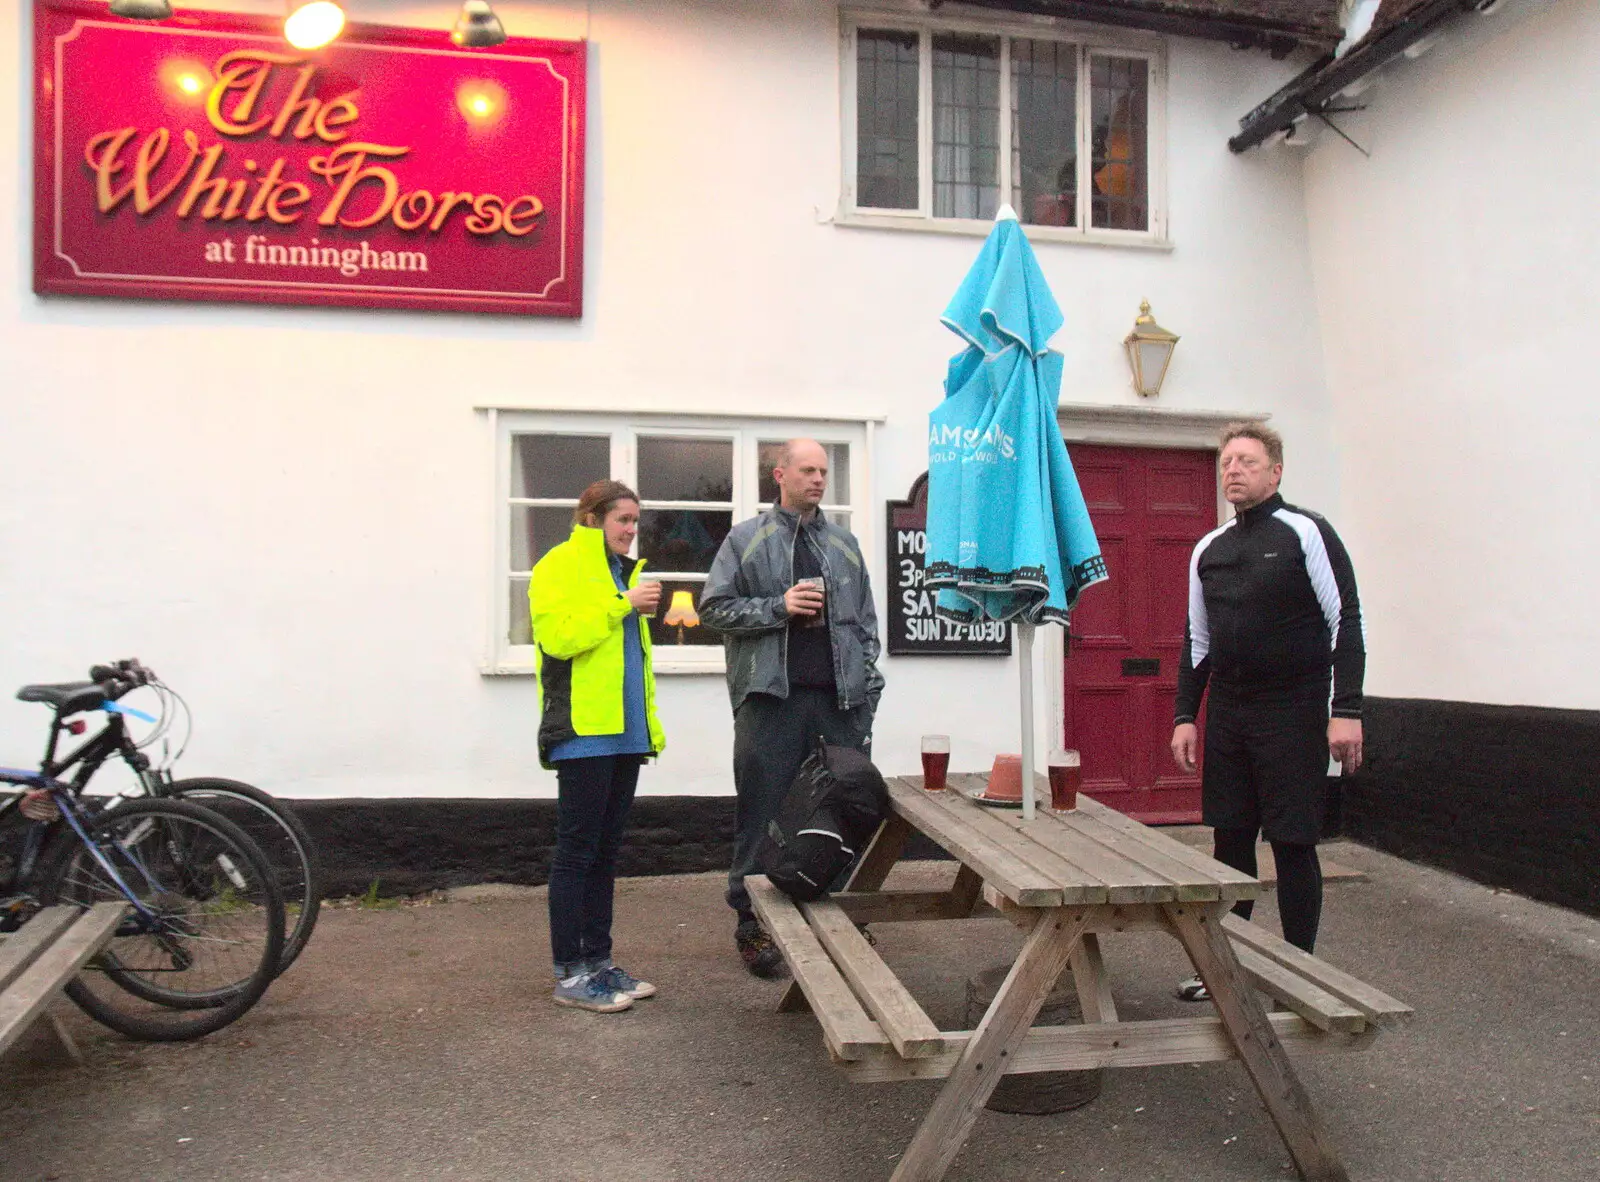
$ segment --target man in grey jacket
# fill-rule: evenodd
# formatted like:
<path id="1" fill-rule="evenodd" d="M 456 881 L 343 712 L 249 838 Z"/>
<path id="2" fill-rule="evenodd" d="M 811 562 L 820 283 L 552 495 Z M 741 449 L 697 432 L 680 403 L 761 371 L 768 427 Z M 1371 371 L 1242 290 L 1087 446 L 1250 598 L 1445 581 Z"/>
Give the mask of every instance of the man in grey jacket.
<path id="1" fill-rule="evenodd" d="M 702 624 L 724 635 L 727 680 L 735 718 L 734 769 L 737 798 L 737 833 L 726 901 L 737 912 L 736 947 L 749 972 L 764 977 L 782 975 L 782 957 L 754 915 L 743 881 L 754 869 L 761 839 L 818 736 L 833 744 L 869 750 L 872 722 L 884 681 L 876 666 L 881 646 L 867 568 L 857 540 L 848 530 L 828 522 L 819 509 L 828 482 L 827 451 L 813 439 L 794 439 L 785 444 L 774 472 L 780 498 L 771 510 L 735 526 L 720 547 L 698 605 Z"/>

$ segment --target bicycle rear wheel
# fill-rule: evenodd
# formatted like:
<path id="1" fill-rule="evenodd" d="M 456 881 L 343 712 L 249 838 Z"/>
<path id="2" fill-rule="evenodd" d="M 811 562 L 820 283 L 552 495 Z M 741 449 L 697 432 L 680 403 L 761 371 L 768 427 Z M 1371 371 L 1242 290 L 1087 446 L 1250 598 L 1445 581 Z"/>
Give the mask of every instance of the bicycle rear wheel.
<path id="1" fill-rule="evenodd" d="M 269 862 L 282 893 L 286 909 L 285 941 L 278 972 L 283 973 L 304 950 L 319 917 L 322 894 L 320 871 L 310 833 L 289 808 L 264 791 L 246 783 L 217 777 L 195 777 L 172 781 L 163 787 L 162 798 L 186 800 L 203 806 L 235 823 L 258 845 Z"/>
<path id="2" fill-rule="evenodd" d="M 81 840 L 64 841 L 41 875 L 41 901 L 89 907 L 100 901 L 134 900 L 144 908 L 129 914 L 106 949 L 65 990 L 93 1018 L 128 1037 L 152 1041 L 181 1041 L 198 1037 L 228 1025 L 254 1005 L 277 974 L 283 945 L 284 905 L 268 861 L 247 835 L 233 823 L 195 804 L 181 801 L 143 800 L 120 804 L 97 817 L 87 831 L 104 862 Z"/>

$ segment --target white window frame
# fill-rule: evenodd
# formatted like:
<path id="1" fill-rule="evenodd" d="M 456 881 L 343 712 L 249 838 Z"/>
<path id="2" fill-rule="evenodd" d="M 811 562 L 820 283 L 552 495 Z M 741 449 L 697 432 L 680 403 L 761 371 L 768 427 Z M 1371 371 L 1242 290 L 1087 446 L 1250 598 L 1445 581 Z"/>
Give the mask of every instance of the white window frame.
<path id="1" fill-rule="evenodd" d="M 849 449 L 850 500 L 824 502 L 823 509 L 849 512 L 849 527 L 860 540 L 864 553 L 871 554 L 871 449 L 876 419 L 818 420 L 708 415 L 647 415 L 623 413 L 585 413 L 487 408 L 494 459 L 494 504 L 485 652 L 480 672 L 493 676 L 527 676 L 535 674 L 535 645 L 511 645 L 509 585 L 513 575 L 510 546 L 512 438 L 521 434 L 610 436 L 612 476 L 636 488 L 637 440 L 641 435 L 734 440 L 733 517 L 735 525 L 768 507 L 758 502 L 759 474 L 755 464 L 761 442 L 804 436 Z M 657 646 L 652 653 L 656 674 L 722 674 L 725 670 L 724 646 Z M 695 507 L 686 502 L 661 502 L 668 506 Z"/>
<path id="2" fill-rule="evenodd" d="M 1078 51 L 1078 206 L 1076 227 L 1024 224 L 1029 239 L 1169 250 L 1167 182 L 1167 47 L 1161 38 L 1093 25 L 1041 17 L 1033 20 L 934 18 L 893 11 L 849 10 L 841 16 L 841 98 L 842 190 L 836 225 L 986 236 L 994 224 L 987 219 L 933 217 L 933 35 L 948 32 L 999 37 L 1001 92 L 998 147 L 1000 204 L 1014 203 L 1011 182 L 1011 39 L 1058 41 L 1075 45 Z M 858 128 L 856 44 L 859 29 L 916 32 L 920 38 L 918 132 L 919 202 L 916 211 L 863 207 L 856 205 Z M 1144 59 L 1150 63 L 1147 155 L 1150 225 L 1144 232 L 1090 227 L 1092 171 L 1091 57 L 1108 55 Z"/>

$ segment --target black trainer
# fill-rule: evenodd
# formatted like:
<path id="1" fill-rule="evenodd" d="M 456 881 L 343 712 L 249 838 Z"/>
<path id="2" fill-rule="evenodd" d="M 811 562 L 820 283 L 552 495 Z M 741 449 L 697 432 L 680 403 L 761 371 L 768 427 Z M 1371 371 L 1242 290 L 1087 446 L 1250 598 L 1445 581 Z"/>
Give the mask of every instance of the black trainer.
<path id="1" fill-rule="evenodd" d="M 735 941 L 741 959 L 749 972 L 759 978 L 774 979 L 788 976 L 788 970 L 780 951 L 770 936 L 756 919 L 748 919 L 740 922 L 736 928 Z"/>

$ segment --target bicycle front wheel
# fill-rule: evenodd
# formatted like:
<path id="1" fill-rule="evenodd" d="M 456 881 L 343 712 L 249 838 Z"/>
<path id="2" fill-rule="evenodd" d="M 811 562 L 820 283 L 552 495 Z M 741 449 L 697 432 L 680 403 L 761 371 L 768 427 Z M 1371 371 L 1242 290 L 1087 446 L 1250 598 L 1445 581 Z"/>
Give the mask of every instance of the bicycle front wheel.
<path id="1" fill-rule="evenodd" d="M 310 833 L 289 808 L 264 791 L 247 783 L 216 777 L 195 777 L 172 781 L 163 787 L 163 797 L 195 802 L 235 823 L 259 846 L 271 866 L 284 899 L 287 916 L 284 947 L 278 972 L 286 970 L 306 947 L 319 916 L 322 897 L 320 872 Z"/>
<path id="2" fill-rule="evenodd" d="M 65 990 L 94 1019 L 129 1037 L 155 1042 L 193 1039 L 228 1025 L 254 1005 L 277 974 L 283 943 L 285 905 L 266 857 L 239 827 L 193 802 L 146 800 L 121 804 L 97 817 L 87 831 L 93 848 L 78 840 L 65 841 L 41 876 L 41 901 L 88 907 L 103 901 L 127 901 L 135 906 L 104 951 Z"/>

